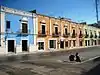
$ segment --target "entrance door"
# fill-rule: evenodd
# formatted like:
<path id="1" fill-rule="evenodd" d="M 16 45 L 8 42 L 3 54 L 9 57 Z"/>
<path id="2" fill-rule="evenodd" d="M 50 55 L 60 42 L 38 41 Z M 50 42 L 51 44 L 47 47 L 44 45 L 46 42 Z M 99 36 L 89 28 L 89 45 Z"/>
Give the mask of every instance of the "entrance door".
<path id="1" fill-rule="evenodd" d="M 27 40 L 22 40 L 22 51 L 28 51 L 27 44 Z"/>
<path id="2" fill-rule="evenodd" d="M 14 52 L 14 40 L 8 40 L 8 52 Z"/>
<path id="3" fill-rule="evenodd" d="M 38 50 L 44 50 L 44 42 L 38 42 Z"/>
<path id="4" fill-rule="evenodd" d="M 60 48 L 64 48 L 64 41 L 60 41 Z"/>

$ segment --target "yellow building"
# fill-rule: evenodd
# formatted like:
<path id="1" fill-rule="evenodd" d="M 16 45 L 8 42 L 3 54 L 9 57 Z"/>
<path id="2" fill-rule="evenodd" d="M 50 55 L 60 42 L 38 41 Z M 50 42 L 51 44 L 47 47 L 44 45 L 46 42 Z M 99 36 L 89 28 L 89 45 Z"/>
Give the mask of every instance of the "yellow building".
<path id="1" fill-rule="evenodd" d="M 75 22 L 72 22 L 71 20 L 64 18 L 57 18 L 43 15 L 39 14 L 38 15 L 38 32 L 37 41 L 38 49 L 39 51 L 43 51 L 58 50 L 62 50 L 66 49 L 65 50 L 70 48 L 74 48 L 81 47 L 84 45 L 83 38 L 83 25 Z"/>

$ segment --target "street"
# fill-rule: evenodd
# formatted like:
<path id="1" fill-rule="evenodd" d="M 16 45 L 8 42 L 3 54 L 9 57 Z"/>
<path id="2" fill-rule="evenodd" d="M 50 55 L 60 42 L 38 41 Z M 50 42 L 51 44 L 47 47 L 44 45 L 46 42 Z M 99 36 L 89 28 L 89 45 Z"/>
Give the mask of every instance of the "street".
<path id="1" fill-rule="evenodd" d="M 28 54 L 18 55 L 2 56 L 0 58 L 0 75 L 57 75 L 55 74 L 60 75 L 99 75 L 96 73 L 100 72 L 98 71 L 100 68 L 100 58 L 99 60 L 100 52 L 100 47 L 92 47 L 90 48 L 84 48 L 77 50 L 74 51 L 72 50 L 68 52 L 57 53 L 39 54 L 40 53 L 36 54 Z M 76 54 L 74 53 L 79 52 L 79 54 L 81 58 L 82 62 L 80 63 L 72 62 L 71 63 L 68 59 L 69 54 Z M 80 50 L 82 51 L 79 51 Z"/>

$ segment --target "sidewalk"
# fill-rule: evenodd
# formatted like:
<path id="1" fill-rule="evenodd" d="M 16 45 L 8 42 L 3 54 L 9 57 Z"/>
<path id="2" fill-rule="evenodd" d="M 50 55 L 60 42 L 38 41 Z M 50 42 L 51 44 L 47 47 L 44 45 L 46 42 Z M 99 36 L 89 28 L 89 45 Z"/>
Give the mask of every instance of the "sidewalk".
<path id="1" fill-rule="evenodd" d="M 78 52 L 80 56 L 82 61 L 84 61 L 97 56 L 100 56 L 100 47 L 98 46 L 94 47 L 84 48 L 77 49 L 65 50 L 50 52 L 44 52 L 40 53 L 42 52 L 38 53 L 29 53 L 15 54 L 6 55 L 0 56 L 0 62 L 4 61 L 2 62 L 9 61 L 17 61 L 32 60 L 38 60 L 43 59 L 44 60 L 45 59 L 46 61 L 50 61 L 48 60 L 52 61 L 56 62 L 54 61 L 58 62 L 60 60 L 61 61 L 65 61 L 63 60 L 68 61 L 69 61 L 68 56 L 71 54 L 76 54 L 74 53 Z"/>
<path id="2" fill-rule="evenodd" d="M 54 50 L 43 52 L 36 52 L 37 55 L 44 56 L 51 56 L 64 55 L 77 52 L 79 53 L 82 52 L 89 50 L 92 50 L 92 48 L 100 47 L 100 46 L 90 46 L 88 47 L 84 47 L 72 48 L 65 50 L 67 49 L 59 50 Z M 28 53 L 31 54 L 36 54 L 34 53 Z"/>

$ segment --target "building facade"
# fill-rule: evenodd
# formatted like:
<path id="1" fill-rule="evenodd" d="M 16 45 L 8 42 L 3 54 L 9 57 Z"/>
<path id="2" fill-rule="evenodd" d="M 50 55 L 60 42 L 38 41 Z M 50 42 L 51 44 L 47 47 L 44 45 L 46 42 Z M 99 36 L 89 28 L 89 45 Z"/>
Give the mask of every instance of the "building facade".
<path id="1" fill-rule="evenodd" d="M 11 52 L 15 53 L 24 52 L 31 52 L 35 50 L 36 48 L 36 35 L 33 34 L 37 34 L 36 33 L 34 29 L 35 25 L 35 19 L 36 19 L 34 14 L 27 12 L 19 10 L 14 9 L 1 6 L 0 11 L 0 28 L 1 32 L 0 39 L 0 53 L 6 53 Z"/>
<path id="2" fill-rule="evenodd" d="M 100 29 L 96 27 L 90 26 L 86 24 L 78 23 L 74 22 L 71 20 L 66 18 L 60 17 L 57 18 L 40 14 L 36 13 L 27 12 L 10 8 L 9 8 L 2 6 L 0 8 L 0 33 L 1 31 L 0 40 L 0 53 L 2 53 L 6 54 L 10 52 L 16 53 L 25 52 L 44 52 L 48 51 L 67 50 L 75 48 L 88 47 L 100 45 Z"/>
<path id="3" fill-rule="evenodd" d="M 100 30 L 100 29 L 92 26 L 84 25 L 84 35 L 85 33 L 84 41 L 84 45 L 87 46 L 94 46 L 99 45 L 98 42 L 99 34 L 98 30 Z"/>
<path id="4" fill-rule="evenodd" d="M 58 50 L 62 50 L 72 48 L 83 47 L 84 45 L 84 34 L 83 36 L 84 32 L 84 25 L 74 22 L 71 21 L 71 20 L 64 18 L 57 18 L 44 15 L 38 14 L 38 35 L 37 40 L 38 50 L 43 51 Z"/>

